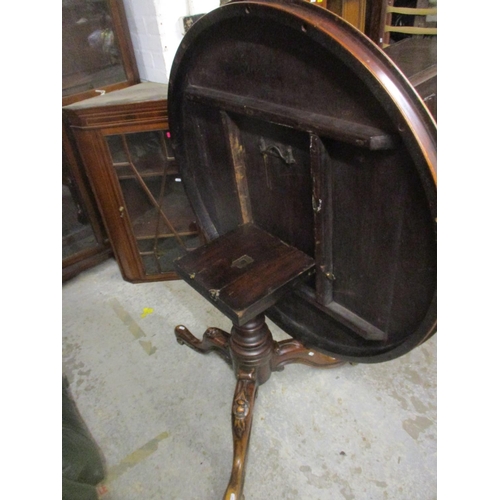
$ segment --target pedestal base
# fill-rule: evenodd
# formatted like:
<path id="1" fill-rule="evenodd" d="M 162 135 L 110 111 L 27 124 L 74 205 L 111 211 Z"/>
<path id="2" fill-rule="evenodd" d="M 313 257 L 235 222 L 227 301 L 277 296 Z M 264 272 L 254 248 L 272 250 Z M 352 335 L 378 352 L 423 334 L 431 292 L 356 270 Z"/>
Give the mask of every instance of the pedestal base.
<path id="1" fill-rule="evenodd" d="M 291 339 L 279 342 L 274 341 L 265 321 L 263 313 L 241 326 L 234 324 L 230 334 L 217 328 L 208 328 L 204 334 L 202 340 L 197 339 L 185 326 L 176 326 L 175 331 L 177 342 L 184 344 L 203 354 L 214 350 L 227 362 L 232 365 L 237 380 L 232 409 L 233 455 L 233 463 L 230 479 L 223 500 L 239 500 L 243 498 L 243 489 L 247 454 L 251 430 L 254 403 L 258 387 L 269 379 L 273 371 L 281 371 L 288 363 L 303 363 L 311 366 L 327 368 L 344 364 L 341 360 L 327 356 L 304 347 L 300 342 Z"/>

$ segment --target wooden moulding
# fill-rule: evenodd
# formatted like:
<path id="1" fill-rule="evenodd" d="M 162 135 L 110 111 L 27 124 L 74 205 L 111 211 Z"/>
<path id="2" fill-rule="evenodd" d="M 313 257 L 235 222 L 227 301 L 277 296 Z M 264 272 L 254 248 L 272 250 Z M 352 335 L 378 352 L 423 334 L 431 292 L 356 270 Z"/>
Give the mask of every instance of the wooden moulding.
<path id="1" fill-rule="evenodd" d="M 381 330 L 374 325 L 359 316 L 350 310 L 332 300 L 322 303 L 317 300 L 315 292 L 305 285 L 299 285 L 295 292 L 298 296 L 310 303 L 315 305 L 319 309 L 348 328 L 353 332 L 366 340 L 381 341 L 385 341 L 388 337 L 387 333 Z"/>
<path id="2" fill-rule="evenodd" d="M 397 137 L 377 128 L 370 126 L 308 111 L 307 109 L 298 109 L 254 98 L 242 96 L 218 90 L 191 85 L 185 90 L 185 96 L 188 100 L 216 107 L 224 110 L 243 114 L 300 130 L 313 133 L 372 150 L 383 150 L 395 148 L 398 143 Z"/>

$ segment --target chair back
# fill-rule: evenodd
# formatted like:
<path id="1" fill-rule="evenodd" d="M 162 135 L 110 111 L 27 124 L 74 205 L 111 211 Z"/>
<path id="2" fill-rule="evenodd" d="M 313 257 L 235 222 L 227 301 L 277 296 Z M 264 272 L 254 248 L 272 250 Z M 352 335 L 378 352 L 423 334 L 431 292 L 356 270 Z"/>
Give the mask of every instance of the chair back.
<path id="1" fill-rule="evenodd" d="M 398 6 L 394 6 L 395 0 L 388 0 L 384 6 L 381 18 L 383 23 L 383 27 L 381 33 L 380 42 L 383 48 L 387 47 L 391 43 L 407 36 L 437 36 L 437 21 L 435 20 L 437 15 L 437 6 L 430 6 L 428 0 L 417 0 L 415 7 Z"/>

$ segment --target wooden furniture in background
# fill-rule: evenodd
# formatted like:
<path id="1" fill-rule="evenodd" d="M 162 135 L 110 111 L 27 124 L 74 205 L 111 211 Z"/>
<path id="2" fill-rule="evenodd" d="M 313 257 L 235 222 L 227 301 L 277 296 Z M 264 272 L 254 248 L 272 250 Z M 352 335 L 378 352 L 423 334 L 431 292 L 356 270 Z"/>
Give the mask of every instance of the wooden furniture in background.
<path id="1" fill-rule="evenodd" d="M 310 3 L 328 10 L 340 16 L 361 31 L 364 32 L 365 28 L 365 23 L 367 4 L 367 0 L 308 0 Z"/>
<path id="2" fill-rule="evenodd" d="M 67 126 L 63 123 L 62 174 L 62 282 L 67 281 L 86 269 L 98 264 L 109 258 L 112 254 L 104 227 L 86 176 L 82 168 L 77 149 L 73 142 Z"/>
<path id="3" fill-rule="evenodd" d="M 170 144 L 166 94 L 167 86 L 163 84 L 142 83 L 135 86 L 113 92 L 100 97 L 78 102 L 63 108 L 64 115 L 72 131 L 101 214 L 117 261 L 124 279 L 133 282 L 140 282 L 173 279 L 177 278 L 172 263 L 174 258 L 199 245 L 200 239 L 195 217 L 187 200 Z"/>
<path id="4" fill-rule="evenodd" d="M 437 15 L 437 1 L 434 2 L 434 6 L 430 5 L 429 0 L 414 0 L 410 1 L 386 0 L 382 5 L 381 19 L 382 23 L 381 31 L 382 47 L 384 48 L 393 43 L 407 36 L 433 36 L 437 35 L 437 21 L 430 19 L 435 19 Z"/>
<path id="5" fill-rule="evenodd" d="M 365 29 L 365 25 L 367 4 L 367 0 L 328 0 L 328 4 L 327 9 L 337 14 L 364 33 Z"/>
<path id="6" fill-rule="evenodd" d="M 62 0 L 62 106 L 92 98 L 98 98 L 101 94 L 130 86 L 139 83 L 139 77 L 123 7 L 121 0 Z M 80 272 L 101 262 L 112 255 L 111 248 L 71 130 L 67 122 L 63 118 L 62 129 L 62 275 L 63 282 L 75 276 Z"/>
<path id="7" fill-rule="evenodd" d="M 139 83 L 139 76 L 122 0 L 63 0 L 62 5 L 62 84 L 63 106 L 78 101 L 123 88 Z"/>
<path id="8" fill-rule="evenodd" d="M 437 119 L 437 41 L 436 37 L 409 37 L 390 45 L 383 50 L 396 64 L 406 76 L 422 98 L 424 102 L 435 119 Z"/>

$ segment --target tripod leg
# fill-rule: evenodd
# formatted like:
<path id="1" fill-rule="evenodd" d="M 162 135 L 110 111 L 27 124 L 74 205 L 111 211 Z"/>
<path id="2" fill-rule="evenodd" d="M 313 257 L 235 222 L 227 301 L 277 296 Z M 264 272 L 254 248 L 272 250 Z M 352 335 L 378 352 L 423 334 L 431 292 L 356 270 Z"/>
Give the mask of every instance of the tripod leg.
<path id="1" fill-rule="evenodd" d="M 257 384 L 254 378 L 254 372 L 239 371 L 234 396 L 232 411 L 233 453 L 233 465 L 230 480 L 224 496 L 224 500 L 243 500 L 243 490 L 247 453 L 251 431 L 254 404 L 257 388 Z"/>
<path id="2" fill-rule="evenodd" d="M 341 360 L 323 354 L 306 348 L 297 340 L 290 339 L 275 343 L 275 348 L 271 362 L 271 367 L 272 371 L 282 371 L 285 365 L 291 363 L 300 363 L 312 366 L 328 368 L 346 363 Z"/>
<path id="3" fill-rule="evenodd" d="M 204 354 L 214 350 L 223 357 L 222 358 L 232 366 L 231 356 L 229 350 L 229 342 L 230 334 L 217 328 L 208 328 L 205 332 L 201 341 L 197 338 L 183 325 L 179 325 L 175 327 L 175 333 L 178 343 L 182 345 L 186 344 L 187 345 L 198 352 Z"/>

